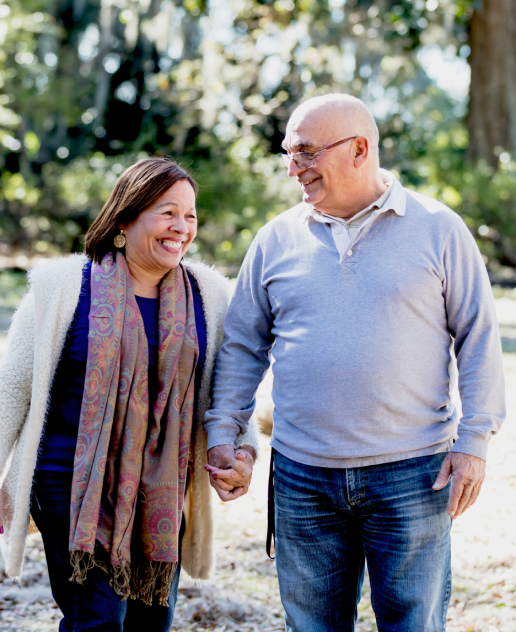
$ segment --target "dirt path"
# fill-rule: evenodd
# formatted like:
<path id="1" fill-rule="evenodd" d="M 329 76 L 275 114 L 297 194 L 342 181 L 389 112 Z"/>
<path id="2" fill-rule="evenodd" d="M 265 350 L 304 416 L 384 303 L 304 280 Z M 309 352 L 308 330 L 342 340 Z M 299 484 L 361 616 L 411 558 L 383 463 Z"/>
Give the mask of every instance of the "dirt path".
<path id="1" fill-rule="evenodd" d="M 508 417 L 502 433 L 492 441 L 488 459 L 488 476 L 477 504 L 454 524 L 452 537 L 454 582 L 447 632 L 516 632 L 516 423 L 516 301 L 503 298 L 496 301 L 504 340 Z M 227 504 L 215 500 L 217 534 L 216 545 L 218 560 L 217 573 L 213 583 L 198 587 L 182 580 L 173 628 L 175 632 L 199 631 L 221 632 L 274 631 L 284 630 L 283 613 L 279 597 L 274 563 L 265 554 L 267 480 L 269 451 L 267 438 L 262 436 L 262 456 L 256 467 L 251 490 L 242 500 Z M 57 630 L 59 614 L 50 594 L 40 536 L 34 536 L 28 550 L 24 587 L 14 586 L 6 579 L 0 564 L 0 632 L 34 631 L 44 632 Z M 366 583 L 357 626 L 358 631 L 375 631 L 376 627 L 369 600 L 369 591 Z"/>

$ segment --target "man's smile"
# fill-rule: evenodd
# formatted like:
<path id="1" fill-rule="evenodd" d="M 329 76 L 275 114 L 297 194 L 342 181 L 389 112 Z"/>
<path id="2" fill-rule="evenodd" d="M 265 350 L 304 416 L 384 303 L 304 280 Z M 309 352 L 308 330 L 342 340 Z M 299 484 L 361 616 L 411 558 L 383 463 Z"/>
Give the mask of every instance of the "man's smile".
<path id="1" fill-rule="evenodd" d="M 318 176 L 305 181 L 298 181 L 300 185 L 303 189 L 307 187 L 317 180 L 318 180 L 321 178 Z"/>

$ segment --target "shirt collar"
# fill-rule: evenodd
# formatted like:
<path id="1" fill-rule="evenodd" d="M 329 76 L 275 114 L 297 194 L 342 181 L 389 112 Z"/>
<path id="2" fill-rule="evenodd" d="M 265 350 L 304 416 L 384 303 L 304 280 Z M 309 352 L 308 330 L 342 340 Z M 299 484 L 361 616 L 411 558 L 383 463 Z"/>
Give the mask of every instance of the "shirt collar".
<path id="1" fill-rule="evenodd" d="M 389 187 L 379 199 L 361 211 L 350 220 L 352 220 L 369 211 L 374 207 L 378 207 L 374 212 L 378 214 L 391 210 L 401 217 L 405 215 L 406 205 L 406 196 L 405 191 L 399 180 L 396 179 L 393 173 L 384 169 L 380 169 L 381 176 L 385 181 L 390 183 Z M 305 211 L 301 216 L 302 223 L 306 222 L 311 218 L 323 223 L 338 222 L 341 218 L 333 218 L 316 210 L 311 205 L 305 204 Z"/>

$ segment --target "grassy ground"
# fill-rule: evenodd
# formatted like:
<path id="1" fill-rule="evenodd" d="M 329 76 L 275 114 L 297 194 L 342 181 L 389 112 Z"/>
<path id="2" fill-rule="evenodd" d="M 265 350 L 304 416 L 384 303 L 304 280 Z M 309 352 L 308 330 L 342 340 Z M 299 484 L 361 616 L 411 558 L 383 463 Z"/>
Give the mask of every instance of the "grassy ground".
<path id="1" fill-rule="evenodd" d="M 447 627 L 448 632 L 516 632 L 516 412 L 516 298 L 513 291 L 495 293 L 503 343 L 508 405 L 508 418 L 501 434 L 493 439 L 488 458 L 488 472 L 483 491 L 475 506 L 455 522 L 452 533 L 454 583 Z M 267 437 L 262 437 L 262 456 L 256 467 L 251 490 L 247 496 L 235 502 L 224 504 L 214 498 L 217 534 L 216 543 L 218 562 L 216 576 L 212 582 L 199 587 L 182 579 L 173 630 L 177 632 L 217 632 L 278 631 L 284 629 L 282 607 L 279 597 L 274 563 L 267 558 L 265 551 L 267 484 L 269 449 Z M 59 614 L 50 592 L 41 540 L 36 534 L 28 547 L 23 587 L 13 586 L 5 576 L 0 563 L 0 632 L 9 632 L 57 630 Z M 356 625 L 359 631 L 377 631 L 369 598 L 367 579 Z M 0 273 L 0 309 L 2 300 L 12 301 L 11 308 L 20 294 L 20 277 L 3 279 Z M 5 306 L 6 315 L 11 307 Z"/>

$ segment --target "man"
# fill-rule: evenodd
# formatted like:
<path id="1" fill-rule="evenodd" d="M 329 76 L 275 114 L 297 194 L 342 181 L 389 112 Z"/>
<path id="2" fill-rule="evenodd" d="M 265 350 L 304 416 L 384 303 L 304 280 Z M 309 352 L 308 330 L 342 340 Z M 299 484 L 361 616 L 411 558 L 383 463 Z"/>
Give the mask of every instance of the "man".
<path id="1" fill-rule="evenodd" d="M 441 203 L 403 188 L 393 175 L 379 168 L 378 131 L 373 117 L 362 102 L 347 95 L 330 95 L 311 99 L 296 109 L 288 123 L 284 144 L 289 177 L 295 177 L 303 190 L 303 202 L 274 219 L 259 231 L 245 258 L 225 324 L 225 341 L 218 356 L 212 409 L 205 417 L 210 463 L 221 468 L 234 459 L 232 446 L 237 433 L 244 431 L 253 409 L 256 390 L 274 352 L 274 426 L 277 572 L 288 632 L 353 631 L 367 559 L 373 607 L 381 632 L 443 632 L 451 587 L 450 548 L 451 518 L 457 518 L 476 501 L 484 476 L 487 443 L 505 418 L 501 346 L 492 294 L 485 267 L 474 240 L 461 218 Z M 463 413 L 460 422 L 451 398 L 451 344 L 456 350 Z M 228 482 L 237 485 L 237 473 L 212 469 L 221 495 L 233 493 Z"/>

